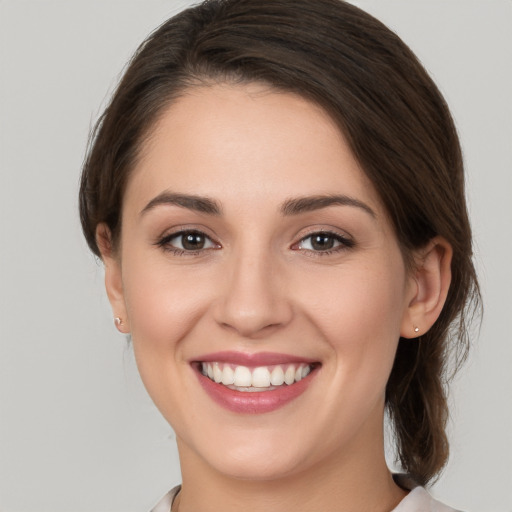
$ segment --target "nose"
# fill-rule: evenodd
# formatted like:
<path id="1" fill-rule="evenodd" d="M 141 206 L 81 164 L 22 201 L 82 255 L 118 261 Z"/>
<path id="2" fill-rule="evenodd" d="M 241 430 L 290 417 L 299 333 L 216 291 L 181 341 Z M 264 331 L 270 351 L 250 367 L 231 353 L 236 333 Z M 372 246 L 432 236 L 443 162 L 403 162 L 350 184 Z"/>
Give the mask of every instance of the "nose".
<path id="1" fill-rule="evenodd" d="M 235 331 L 241 337 L 257 339 L 269 335 L 273 332 L 285 326 L 291 321 L 293 314 L 292 303 L 288 300 L 283 274 L 269 255 L 254 251 L 249 254 L 235 255 L 226 265 L 227 269 L 222 278 L 222 292 L 216 304 L 215 313 L 215 321 L 224 328 Z"/>

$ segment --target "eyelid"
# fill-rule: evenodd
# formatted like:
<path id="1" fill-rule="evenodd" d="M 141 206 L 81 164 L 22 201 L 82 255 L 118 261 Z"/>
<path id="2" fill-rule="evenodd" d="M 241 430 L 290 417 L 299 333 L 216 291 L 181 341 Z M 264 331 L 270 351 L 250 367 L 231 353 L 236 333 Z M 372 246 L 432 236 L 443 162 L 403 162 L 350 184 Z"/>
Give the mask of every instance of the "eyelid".
<path id="1" fill-rule="evenodd" d="M 319 227 L 315 228 L 311 228 L 308 232 L 303 234 L 298 241 L 294 243 L 291 247 L 294 250 L 299 250 L 317 255 L 327 254 L 341 251 L 349 249 L 355 246 L 355 242 L 351 236 L 345 233 L 340 232 L 332 228 L 324 228 Z M 315 235 L 321 235 L 333 237 L 340 244 L 330 249 L 321 250 L 305 249 L 298 246 L 309 238 L 313 237 Z"/>
<path id="2" fill-rule="evenodd" d="M 158 237 L 154 244 L 164 250 L 180 255 L 180 254 L 195 255 L 202 252 L 206 252 L 215 249 L 220 249 L 221 245 L 216 241 L 214 237 L 205 232 L 204 228 L 193 227 L 189 226 L 178 226 L 169 231 L 166 232 Z M 205 237 L 213 246 L 203 248 L 195 250 L 190 250 L 182 249 L 178 247 L 174 247 L 170 245 L 171 240 L 187 234 L 199 234 Z"/>

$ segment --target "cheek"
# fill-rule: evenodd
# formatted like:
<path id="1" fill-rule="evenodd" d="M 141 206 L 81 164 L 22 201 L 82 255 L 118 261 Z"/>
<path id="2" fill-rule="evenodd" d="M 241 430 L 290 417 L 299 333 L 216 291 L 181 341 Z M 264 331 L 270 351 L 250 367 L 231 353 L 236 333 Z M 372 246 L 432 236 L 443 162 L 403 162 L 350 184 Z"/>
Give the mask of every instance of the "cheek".
<path id="1" fill-rule="evenodd" d="M 379 394 L 383 392 L 392 367 L 400 334 L 400 330 L 405 304 L 404 294 L 405 284 L 405 273 L 399 261 L 380 266 L 359 267 L 351 266 L 350 270 L 325 280 L 318 276 L 313 276 L 308 283 L 315 287 L 316 293 L 302 294 L 306 298 L 303 304 L 303 310 L 307 312 L 331 350 L 336 361 L 332 378 L 359 385 L 360 392 L 371 392 Z M 307 283 L 303 281 L 304 291 L 308 288 Z M 351 386 L 352 390 L 357 391 L 357 386 Z"/>
<path id="2" fill-rule="evenodd" d="M 183 401 L 191 401 L 193 397 L 187 384 L 191 371 L 187 358 L 190 354 L 190 334 L 198 332 L 197 327 L 206 312 L 211 301 L 211 291 L 215 284 L 198 270 L 191 272 L 171 265 L 160 257 L 152 261 L 146 252 L 139 256 L 134 250 L 123 262 L 123 272 L 126 277 L 124 283 L 124 293 L 132 338 L 134 354 L 142 381 L 152 399 L 165 417 L 177 431 L 187 431 L 183 424 L 184 416 L 188 417 L 188 421 L 194 421 L 190 417 L 196 414 L 196 410 L 185 408 L 186 414 L 176 411 L 183 411 Z"/>
<path id="3" fill-rule="evenodd" d="M 387 334 L 398 335 L 400 331 L 400 325 L 405 305 L 403 272 L 397 272 L 391 264 L 380 269 L 373 267 L 350 268 L 324 275 L 311 274 L 308 279 L 301 278 L 301 293 L 305 311 L 318 318 L 320 323 L 331 333 L 333 341 L 339 336 L 345 340 L 352 334 L 352 342 L 356 344 L 367 335 L 370 339 Z"/>
<path id="4" fill-rule="evenodd" d="M 123 283 L 125 299 L 135 351 L 149 358 L 152 353 L 154 358 L 163 362 L 164 355 L 168 358 L 170 354 L 180 355 L 181 345 L 180 341 L 193 329 L 208 307 L 215 285 L 210 275 L 208 279 L 200 268 L 191 270 L 171 265 L 160 256 L 152 259 L 147 253 L 138 254 L 134 251 L 123 262 L 123 274 L 128 277 Z"/>

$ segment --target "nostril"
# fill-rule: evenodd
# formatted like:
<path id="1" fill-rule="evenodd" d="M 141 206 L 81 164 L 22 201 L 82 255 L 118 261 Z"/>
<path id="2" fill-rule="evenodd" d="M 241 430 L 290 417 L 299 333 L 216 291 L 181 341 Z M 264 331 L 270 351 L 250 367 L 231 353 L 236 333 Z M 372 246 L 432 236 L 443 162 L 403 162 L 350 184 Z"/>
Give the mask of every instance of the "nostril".
<path id="1" fill-rule="evenodd" d="M 288 324 L 292 317 L 292 309 L 288 299 L 279 286 L 278 279 L 269 278 L 275 274 L 269 271 L 263 272 L 263 264 L 259 265 L 257 269 L 238 261 L 232 272 L 224 282 L 217 299 L 212 308 L 214 319 L 224 330 L 234 331 L 240 336 L 247 338 L 257 338 L 268 335 Z"/>

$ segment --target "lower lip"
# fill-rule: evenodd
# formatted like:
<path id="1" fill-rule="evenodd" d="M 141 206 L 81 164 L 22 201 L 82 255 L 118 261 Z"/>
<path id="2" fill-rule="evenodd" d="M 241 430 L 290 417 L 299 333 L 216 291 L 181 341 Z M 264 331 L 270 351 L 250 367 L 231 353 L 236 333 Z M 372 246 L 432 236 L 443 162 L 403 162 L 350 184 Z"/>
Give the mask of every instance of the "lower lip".
<path id="1" fill-rule="evenodd" d="M 315 370 L 304 378 L 297 382 L 291 385 L 284 385 L 270 391 L 258 392 L 243 392 L 234 390 L 213 381 L 198 371 L 196 372 L 203 388 L 210 397 L 220 406 L 233 412 L 247 414 L 258 414 L 270 412 L 280 408 L 284 406 L 305 392 L 316 372 Z"/>

